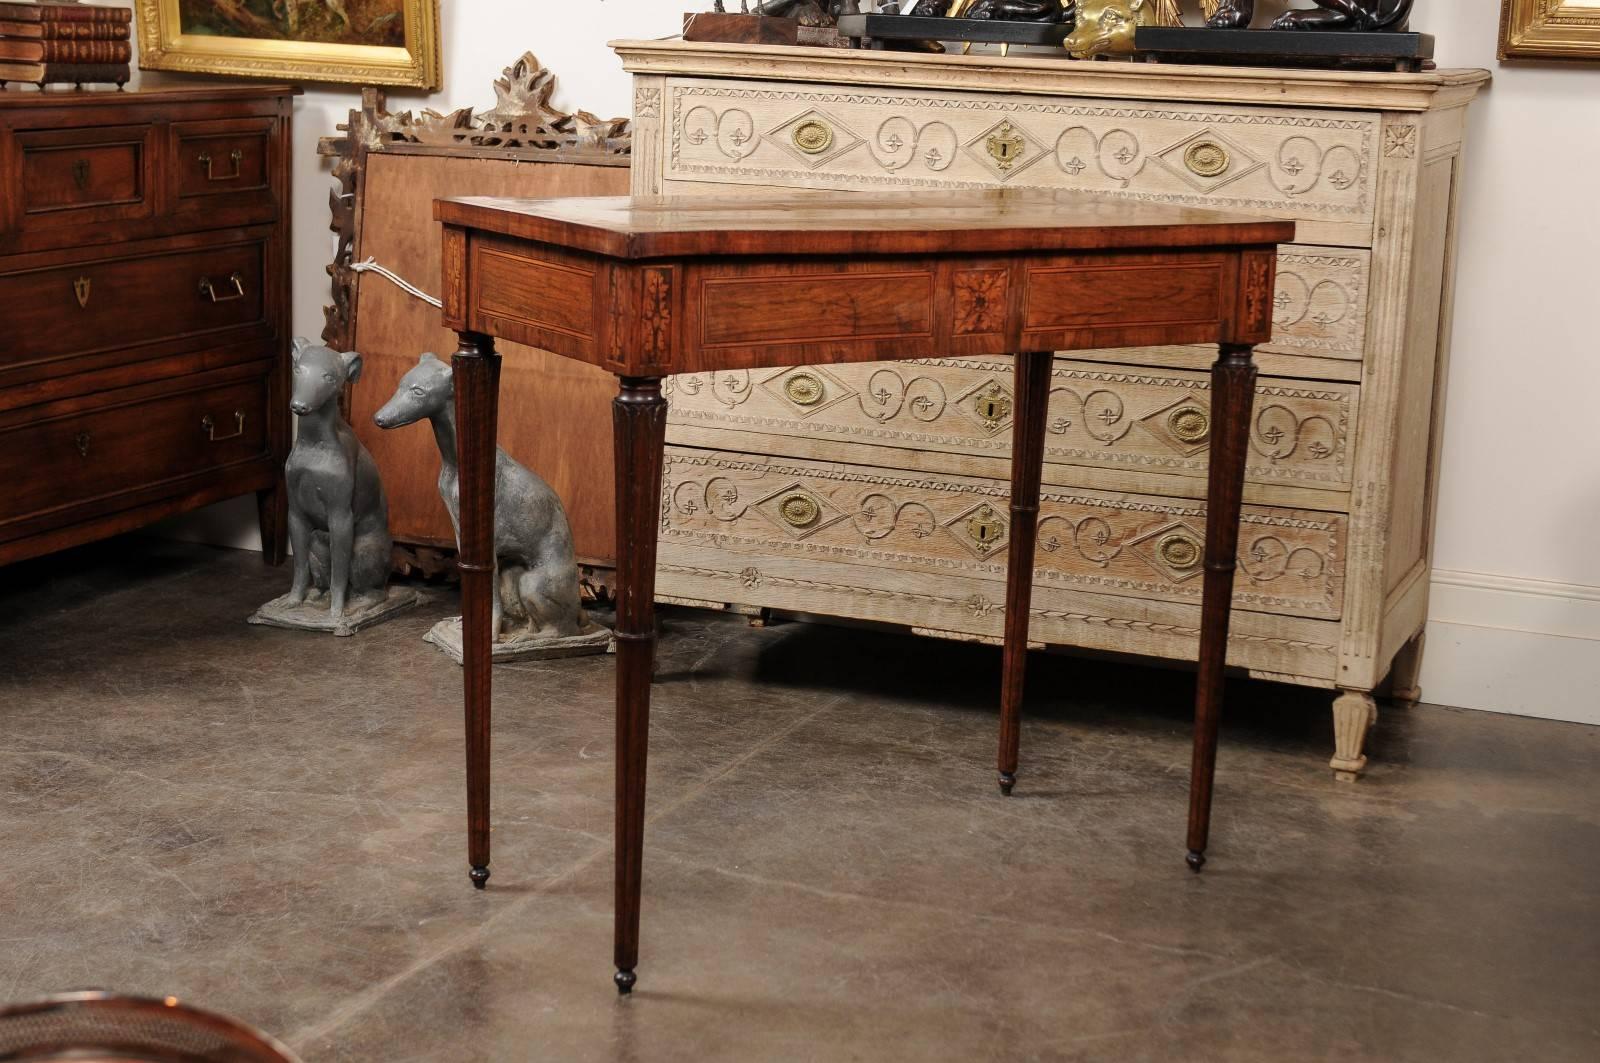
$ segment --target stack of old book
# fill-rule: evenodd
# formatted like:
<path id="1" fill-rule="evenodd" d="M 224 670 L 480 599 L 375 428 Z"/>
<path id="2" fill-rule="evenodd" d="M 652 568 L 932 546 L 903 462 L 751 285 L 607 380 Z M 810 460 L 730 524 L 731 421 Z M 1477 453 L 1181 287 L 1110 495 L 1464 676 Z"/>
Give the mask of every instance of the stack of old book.
<path id="1" fill-rule="evenodd" d="M 0 87 L 7 82 L 46 84 L 127 83 L 130 75 L 131 51 L 130 31 L 131 11 L 127 8 L 90 5 L 73 2 L 0 2 Z"/>

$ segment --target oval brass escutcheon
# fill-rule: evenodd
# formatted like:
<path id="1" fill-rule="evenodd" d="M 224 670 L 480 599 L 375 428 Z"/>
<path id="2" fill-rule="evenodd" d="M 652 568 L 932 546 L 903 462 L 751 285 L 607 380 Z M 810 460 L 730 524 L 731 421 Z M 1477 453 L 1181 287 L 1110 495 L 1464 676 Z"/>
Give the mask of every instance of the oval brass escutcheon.
<path id="1" fill-rule="evenodd" d="M 822 380 L 815 374 L 801 372 L 790 375 L 784 382 L 784 392 L 791 401 L 801 406 L 811 406 L 822 400 L 825 390 Z"/>
<path id="2" fill-rule="evenodd" d="M 990 507 L 984 507 L 973 514 L 967 523 L 968 534 L 977 543 L 986 547 L 998 542 L 1004 533 L 1004 526 Z"/>
<path id="3" fill-rule="evenodd" d="M 1201 140 L 1193 143 L 1185 151 L 1183 156 L 1186 167 L 1199 177 L 1215 177 L 1226 171 L 1231 161 L 1226 149 L 1221 145 L 1211 141 Z"/>
<path id="4" fill-rule="evenodd" d="M 827 124 L 819 120 L 811 119 L 797 125 L 792 134 L 793 143 L 803 153 L 815 155 L 824 153 L 832 146 L 834 139 L 833 131 Z"/>
<path id="5" fill-rule="evenodd" d="M 797 528 L 804 528 L 816 522 L 820 515 L 820 508 L 817 502 L 809 496 L 797 493 L 785 497 L 779 504 L 779 512 L 783 520 L 790 525 Z"/>
<path id="6" fill-rule="evenodd" d="M 1159 556 L 1169 565 L 1178 570 L 1185 570 L 1195 567 L 1201 560 L 1201 544 L 1190 536 L 1182 534 L 1171 534 L 1160 540 L 1157 549 Z"/>
<path id="7" fill-rule="evenodd" d="M 1011 402 L 1004 394 L 980 394 L 974 401 L 974 410 L 980 418 L 989 422 L 998 422 L 1006 418 L 1011 413 Z"/>
<path id="8" fill-rule="evenodd" d="M 1209 436 L 1210 429 L 1209 414 L 1203 409 L 1196 406 L 1183 406 L 1173 411 L 1168 418 L 1168 425 L 1175 438 L 1187 444 L 1194 444 L 1206 440 Z"/>

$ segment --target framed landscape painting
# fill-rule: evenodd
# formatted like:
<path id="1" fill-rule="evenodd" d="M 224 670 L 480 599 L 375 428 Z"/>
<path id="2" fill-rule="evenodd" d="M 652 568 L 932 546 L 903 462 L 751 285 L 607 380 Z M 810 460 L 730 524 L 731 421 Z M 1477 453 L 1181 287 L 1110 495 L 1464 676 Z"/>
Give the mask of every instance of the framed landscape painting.
<path id="1" fill-rule="evenodd" d="M 324 81 L 437 89 L 441 81 L 438 0 L 135 0 L 140 45 L 139 64 L 142 69 L 263 77 L 292 81 Z"/>

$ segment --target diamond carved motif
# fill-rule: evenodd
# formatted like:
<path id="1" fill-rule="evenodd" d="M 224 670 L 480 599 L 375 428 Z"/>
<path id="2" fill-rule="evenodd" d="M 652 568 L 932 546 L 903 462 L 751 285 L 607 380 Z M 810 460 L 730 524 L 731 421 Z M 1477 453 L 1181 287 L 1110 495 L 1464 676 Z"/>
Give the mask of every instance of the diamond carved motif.
<path id="1" fill-rule="evenodd" d="M 792 117 L 763 134 L 763 139 L 781 149 L 809 169 L 815 169 L 835 160 L 866 142 L 861 137 L 835 118 L 819 109 L 813 108 Z"/>
<path id="2" fill-rule="evenodd" d="M 1124 546 L 1172 583 L 1183 583 L 1203 573 L 1203 535 L 1181 521 L 1173 521 L 1129 541 Z"/>
<path id="3" fill-rule="evenodd" d="M 1050 149 L 1011 119 L 1002 119 L 967 143 L 963 149 L 999 180 L 1008 181 L 1051 153 Z"/>
<path id="4" fill-rule="evenodd" d="M 979 503 L 964 511 L 952 519 L 944 522 L 943 527 L 961 546 L 978 559 L 986 559 L 996 554 L 1008 541 L 1009 525 L 1000 509 L 988 503 Z"/>
<path id="5" fill-rule="evenodd" d="M 1171 172 L 1199 191 L 1210 193 L 1259 169 L 1265 164 L 1263 160 L 1213 129 L 1207 127 L 1154 153 L 1154 157 Z M 1285 162 L 1286 167 L 1296 165 L 1292 159 Z"/>
<path id="6" fill-rule="evenodd" d="M 1162 443 L 1187 458 L 1204 451 L 1209 447 L 1209 413 L 1204 402 L 1191 397 L 1184 397 L 1141 418 L 1139 423 L 1142 428 Z"/>
<path id="7" fill-rule="evenodd" d="M 856 395 L 857 390 L 819 367 L 809 366 L 786 369 L 760 381 L 759 387 L 799 416 L 804 417 L 817 413 Z"/>
<path id="8" fill-rule="evenodd" d="M 825 498 L 806 487 L 797 480 L 762 498 L 751 507 L 795 541 L 800 541 L 848 517 Z"/>
<path id="9" fill-rule="evenodd" d="M 1011 426 L 1014 403 L 1012 391 L 1006 384 L 991 376 L 956 399 L 955 408 L 991 437 L 1005 431 Z"/>

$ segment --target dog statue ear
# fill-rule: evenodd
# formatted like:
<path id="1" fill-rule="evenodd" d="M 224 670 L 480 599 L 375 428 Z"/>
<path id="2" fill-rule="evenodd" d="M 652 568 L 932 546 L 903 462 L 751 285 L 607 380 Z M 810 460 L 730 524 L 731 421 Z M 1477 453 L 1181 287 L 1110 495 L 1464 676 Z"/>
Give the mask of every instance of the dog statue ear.
<path id="1" fill-rule="evenodd" d="M 362 356 L 358 352 L 351 351 L 340 354 L 346 370 L 346 382 L 353 382 L 359 379 L 363 364 Z"/>
<path id="2" fill-rule="evenodd" d="M 431 361 L 440 361 L 434 352 L 424 352 L 420 357 L 419 364 Z"/>
<path id="3" fill-rule="evenodd" d="M 304 351 L 312 346 L 311 340 L 304 337 L 295 337 L 292 342 L 292 358 L 294 362 L 298 363 Z"/>

